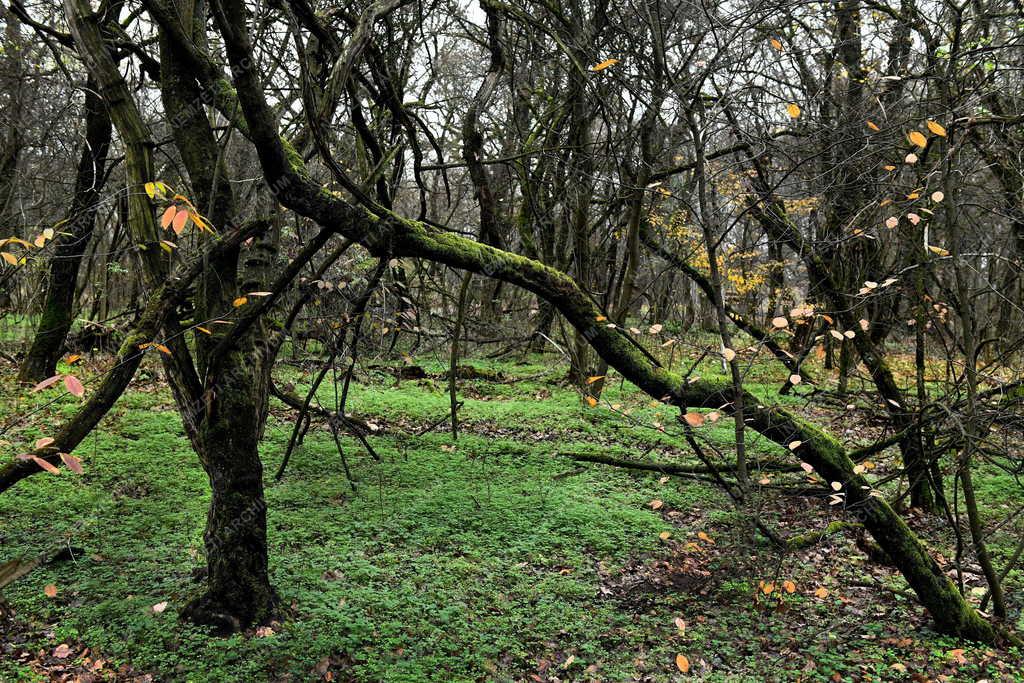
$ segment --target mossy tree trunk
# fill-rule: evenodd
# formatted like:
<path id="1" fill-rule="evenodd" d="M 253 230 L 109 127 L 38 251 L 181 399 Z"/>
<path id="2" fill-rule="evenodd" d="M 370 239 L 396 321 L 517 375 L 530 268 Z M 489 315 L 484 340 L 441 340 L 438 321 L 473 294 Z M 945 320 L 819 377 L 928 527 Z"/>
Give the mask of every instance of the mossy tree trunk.
<path id="1" fill-rule="evenodd" d="M 85 118 L 85 138 L 77 171 L 73 198 L 67 221 L 58 228 L 60 234 L 55 240 L 55 250 L 50 262 L 45 298 L 35 336 L 28 352 L 20 367 L 18 379 L 24 382 L 38 382 L 56 373 L 56 366 L 72 323 L 77 280 L 81 263 L 92 236 L 112 132 L 110 117 L 102 100 L 96 91 L 96 81 L 90 77 L 86 83 L 84 108 Z"/>

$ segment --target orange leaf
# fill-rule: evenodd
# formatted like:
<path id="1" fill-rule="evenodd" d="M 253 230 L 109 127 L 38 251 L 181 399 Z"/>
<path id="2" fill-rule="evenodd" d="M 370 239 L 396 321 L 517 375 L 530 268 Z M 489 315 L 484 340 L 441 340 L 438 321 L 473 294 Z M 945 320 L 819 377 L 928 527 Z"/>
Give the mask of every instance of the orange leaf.
<path id="1" fill-rule="evenodd" d="M 942 125 L 937 122 L 932 120 L 928 120 L 926 124 L 930 132 L 938 136 L 942 137 L 946 137 L 947 133 L 946 129 Z"/>
<path id="2" fill-rule="evenodd" d="M 814 591 L 814 595 L 820 599 L 824 599 L 829 595 L 829 591 L 823 587 L 819 587 Z"/>
<path id="3" fill-rule="evenodd" d="M 177 212 L 173 219 L 172 227 L 176 235 L 180 235 L 184 228 L 189 218 L 189 213 L 186 209 L 181 211 Z"/>
<path id="4" fill-rule="evenodd" d="M 777 51 L 782 52 L 783 50 L 783 45 L 779 40 L 775 38 L 771 38 L 770 41 L 771 46 Z"/>
<path id="5" fill-rule="evenodd" d="M 234 300 L 232 305 L 237 308 L 246 304 L 248 299 L 244 296 L 240 296 Z"/>
<path id="6" fill-rule="evenodd" d="M 697 413 L 687 412 L 683 417 L 686 423 L 692 427 L 698 427 L 704 424 L 705 419 L 703 415 Z"/>
<path id="7" fill-rule="evenodd" d="M 792 119 L 796 119 L 800 117 L 801 113 L 801 109 L 798 105 L 794 103 L 787 104 L 787 113 Z"/>
<path id="8" fill-rule="evenodd" d="M 659 537 L 662 541 L 666 541 L 671 537 L 672 533 L 668 531 L 664 531 L 659 534 Z"/>
<path id="9" fill-rule="evenodd" d="M 782 585 L 783 589 L 788 593 L 793 594 L 796 590 L 796 586 L 794 582 L 790 580 L 785 580 Z"/>
<path id="10" fill-rule="evenodd" d="M 585 396 L 585 400 L 588 406 L 591 407 L 595 407 L 598 403 L 597 399 L 593 397 L 588 395 L 589 396 Z"/>
<path id="11" fill-rule="evenodd" d="M 52 584 L 47 584 L 44 588 L 44 593 L 47 597 L 52 598 L 56 596 L 58 591 L 56 585 Z"/>
<path id="12" fill-rule="evenodd" d="M 169 356 L 171 355 L 170 349 L 166 346 L 162 344 L 154 344 L 153 346 L 158 350 L 165 354 Z"/>
<path id="13" fill-rule="evenodd" d="M 680 672 L 687 673 L 690 669 L 690 662 L 686 656 L 682 654 L 677 654 L 675 661 L 676 665 Z"/>
<path id="14" fill-rule="evenodd" d="M 162 215 L 160 223 L 162 228 L 167 229 L 172 223 L 175 218 L 177 212 L 177 208 L 172 205 L 167 208 Z"/>
<path id="15" fill-rule="evenodd" d="M 77 354 L 72 354 L 66 359 L 66 363 L 70 365 L 74 364 L 81 359 L 81 356 Z"/>
<path id="16" fill-rule="evenodd" d="M 880 131 L 880 129 L 873 121 L 869 120 L 866 123 L 867 127 L 873 131 L 878 132 Z"/>
<path id="17" fill-rule="evenodd" d="M 592 384 L 600 380 L 605 378 L 605 374 L 600 376 L 592 376 L 587 378 L 586 383 L 587 385 Z"/>
<path id="18" fill-rule="evenodd" d="M 6 252 L 0 252 L 0 257 L 11 266 L 18 266 L 18 261 L 17 257 L 10 253 Z"/>
<path id="19" fill-rule="evenodd" d="M 923 149 L 923 148 L 927 146 L 927 138 L 920 132 L 915 130 L 908 133 L 908 138 L 911 143 Z"/>

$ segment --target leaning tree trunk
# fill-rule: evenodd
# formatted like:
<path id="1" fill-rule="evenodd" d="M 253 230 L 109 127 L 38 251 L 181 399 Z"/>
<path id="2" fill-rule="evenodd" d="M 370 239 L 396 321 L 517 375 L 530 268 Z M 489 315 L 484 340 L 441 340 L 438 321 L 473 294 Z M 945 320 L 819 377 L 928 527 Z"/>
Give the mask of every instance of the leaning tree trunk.
<path id="1" fill-rule="evenodd" d="M 47 289 L 38 327 L 31 346 L 20 368 L 18 380 L 34 383 L 56 374 L 56 366 L 73 320 L 73 309 L 78 275 L 81 263 L 92 236 L 112 131 L 111 119 L 97 91 L 96 82 L 90 76 L 85 89 L 86 135 L 77 171 L 73 200 L 66 224 L 59 227 L 60 236 L 55 240 L 55 251 L 50 261 Z"/>

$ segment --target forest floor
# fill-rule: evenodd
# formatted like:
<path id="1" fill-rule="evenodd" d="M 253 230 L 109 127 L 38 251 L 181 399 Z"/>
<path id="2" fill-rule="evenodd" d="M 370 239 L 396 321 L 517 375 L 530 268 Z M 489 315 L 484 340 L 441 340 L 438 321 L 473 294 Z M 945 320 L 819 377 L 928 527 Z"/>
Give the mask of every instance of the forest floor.
<path id="1" fill-rule="evenodd" d="M 418 433 L 445 417 L 449 399 L 441 362 L 416 359 L 428 376 L 402 380 L 386 365 L 363 371 L 352 388 L 348 409 L 378 428 L 369 440 L 381 459 L 378 463 L 350 436 L 341 440 L 356 486 L 350 487 L 328 427 L 316 421 L 279 482 L 274 480 L 295 415 L 275 399 L 262 452 L 267 490 L 271 576 L 288 610 L 281 623 L 222 639 L 177 621 L 177 612 L 199 586 L 208 487 L 153 358 L 98 430 L 78 448 L 86 474 L 39 474 L 0 496 L 0 562 L 70 547 L 75 551 L 36 569 L 2 590 L 15 615 L 0 624 L 0 681 L 72 680 L 81 681 L 633 681 L 1024 680 L 1024 653 L 955 642 L 934 632 L 898 572 L 869 558 L 853 531 L 837 531 L 805 550 L 782 554 L 750 535 L 748 516 L 737 512 L 722 491 L 702 477 L 671 477 L 573 460 L 574 453 L 698 466 L 682 439 L 674 413 L 615 379 L 597 407 L 588 407 L 564 381 L 565 367 L 554 355 L 518 361 L 468 360 L 485 376 L 459 382 L 461 433 L 454 442 L 445 423 L 424 434 Z M 880 433 L 869 406 L 801 385 L 792 397 L 775 396 L 784 374 L 773 364 L 757 362 L 747 377 L 752 388 L 805 412 L 851 445 L 865 445 Z M 14 384 L 14 366 L 4 363 L 0 396 L 3 453 L 19 452 L 74 410 L 78 401 L 55 390 L 34 394 Z M 763 473 L 756 504 L 762 517 L 785 533 L 819 530 L 844 516 L 823 491 L 808 498 L 788 490 L 811 487 L 803 473 Z M 988 523 L 1003 520 L 1020 505 L 1021 488 L 1007 475 L 987 471 L 977 482 Z M 731 459 L 733 423 L 725 418 L 698 429 L 703 440 Z M 937 548 L 952 548 L 946 522 L 910 514 L 908 522 Z M 1019 520 L 991 533 L 996 565 L 1002 568 L 1021 533 Z M 1014 624 L 1021 624 L 1023 573 L 1015 570 L 1006 581 Z M 303 394 L 316 365 L 295 363 L 280 374 Z M 752 438 L 751 451 L 758 461 L 792 464 L 778 447 Z M 889 450 L 875 459 L 878 477 L 895 466 Z M 980 577 L 968 574 L 967 590 L 975 603 L 982 591 Z M 88 378 L 103 362 L 89 360 L 76 374 Z M 334 403 L 333 384 L 318 395 L 326 407 Z M 811 369 L 829 389 L 829 375 L 816 362 Z M 719 371 L 705 362 L 705 376 Z"/>

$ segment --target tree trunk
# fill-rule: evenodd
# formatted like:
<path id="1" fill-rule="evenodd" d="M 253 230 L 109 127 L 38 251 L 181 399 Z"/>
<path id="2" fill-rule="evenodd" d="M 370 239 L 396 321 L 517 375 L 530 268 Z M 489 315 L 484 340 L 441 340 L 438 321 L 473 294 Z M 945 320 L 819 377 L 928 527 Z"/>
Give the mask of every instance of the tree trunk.
<path id="1" fill-rule="evenodd" d="M 278 599 L 269 581 L 266 527 L 266 505 L 263 488 L 262 465 L 258 453 L 258 438 L 260 423 L 258 390 L 241 375 L 226 373 L 218 389 L 219 399 L 215 403 L 216 414 L 207 415 L 199 434 L 200 459 L 207 473 L 212 493 L 204 538 L 207 560 L 206 586 L 204 592 L 190 602 L 182 612 L 182 617 L 197 623 L 213 626 L 219 633 L 232 633 L 268 621 L 273 614 Z"/>
<path id="2" fill-rule="evenodd" d="M 83 256 L 91 240 L 112 130 L 111 120 L 100 97 L 94 80 L 89 77 L 85 91 L 86 135 L 78 167 L 73 199 L 67 222 L 59 228 L 61 235 L 57 238 L 54 254 L 50 261 L 46 295 L 34 340 L 20 368 L 18 377 L 19 381 L 35 383 L 55 374 L 57 361 L 61 355 L 66 337 L 72 325 L 74 301 L 79 270 Z"/>

